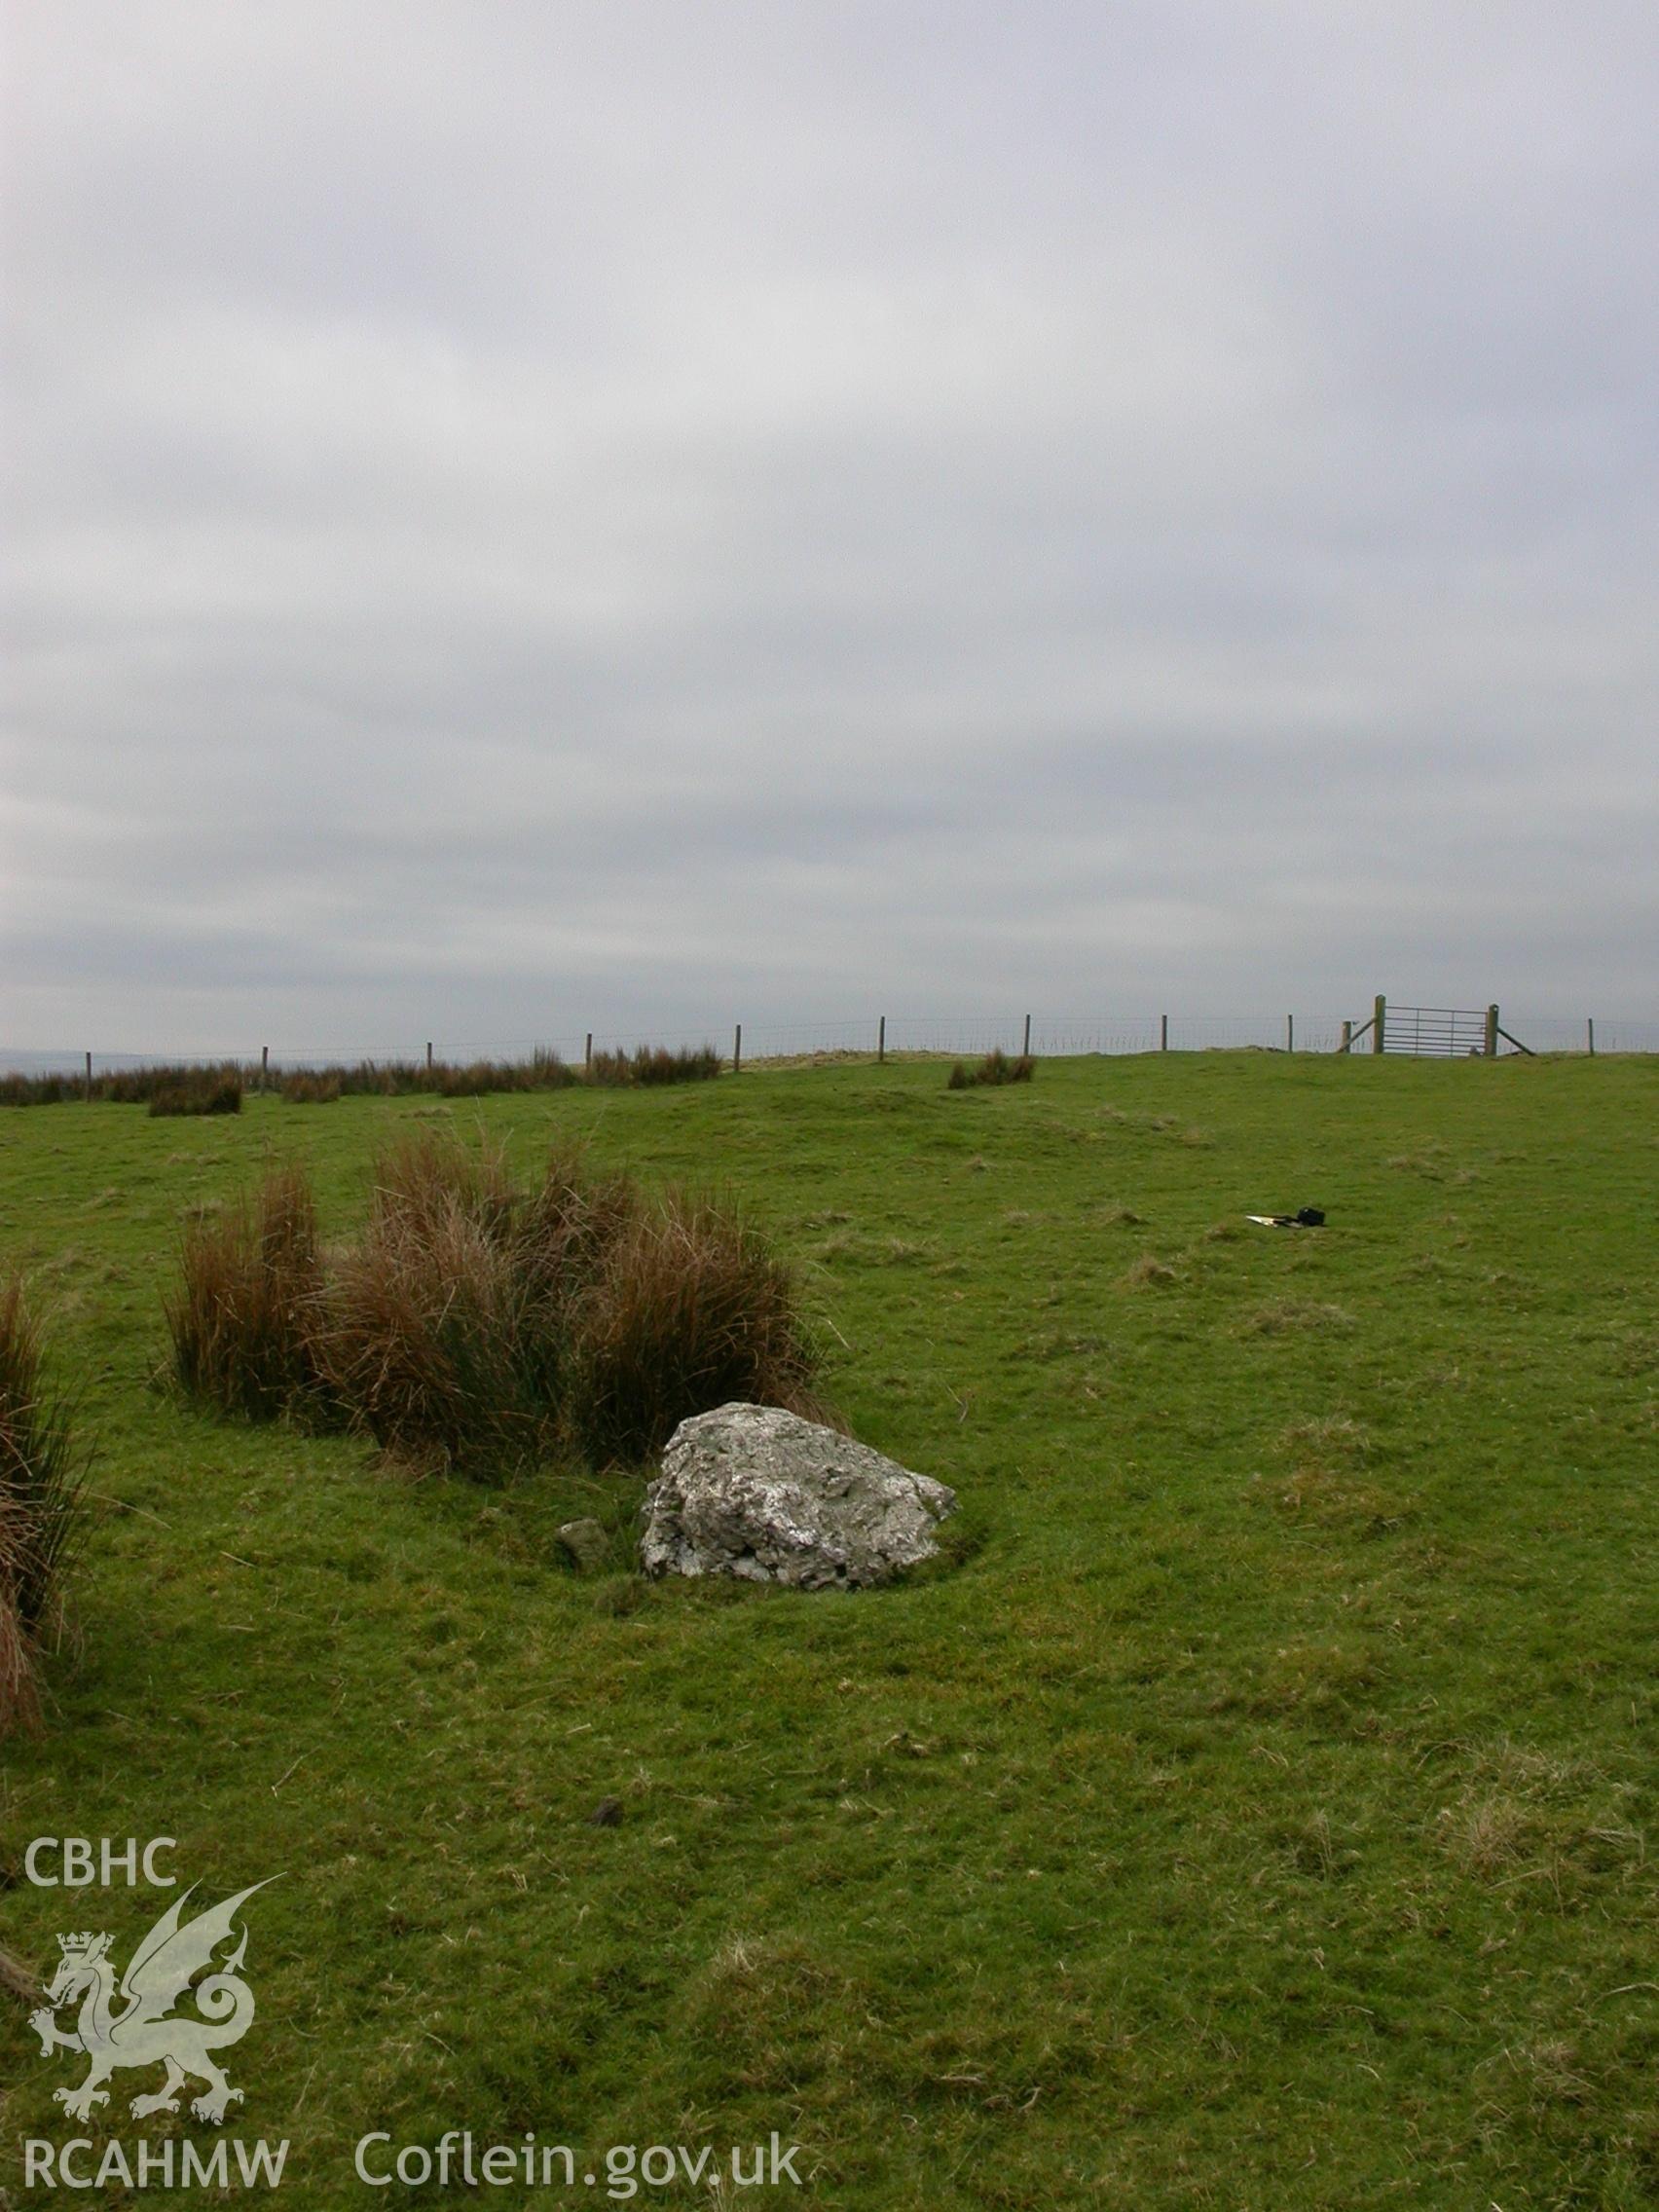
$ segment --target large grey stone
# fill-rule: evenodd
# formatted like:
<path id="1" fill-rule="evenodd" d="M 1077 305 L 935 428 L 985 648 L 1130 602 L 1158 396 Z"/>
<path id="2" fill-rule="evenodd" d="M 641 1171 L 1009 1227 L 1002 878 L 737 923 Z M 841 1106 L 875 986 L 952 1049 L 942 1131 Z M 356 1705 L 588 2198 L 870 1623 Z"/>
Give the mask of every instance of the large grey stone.
<path id="1" fill-rule="evenodd" d="M 648 1573 L 722 1574 L 805 1588 L 873 1585 L 936 1554 L 934 1529 L 957 1505 L 954 1491 L 928 1477 L 912 1473 L 869 1447 L 777 1408 L 735 1402 L 682 1422 L 667 1446 L 659 1477 L 647 1490 L 641 1563 Z"/>

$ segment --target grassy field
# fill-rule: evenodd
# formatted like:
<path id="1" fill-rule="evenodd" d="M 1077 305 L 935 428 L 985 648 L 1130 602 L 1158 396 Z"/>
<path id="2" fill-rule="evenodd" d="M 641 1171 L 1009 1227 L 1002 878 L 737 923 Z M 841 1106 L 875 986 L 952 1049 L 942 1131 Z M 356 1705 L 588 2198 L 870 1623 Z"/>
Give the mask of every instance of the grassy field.
<path id="1" fill-rule="evenodd" d="M 799 2189 L 643 2188 L 636 2203 L 952 2207 L 1641 2207 L 1659 2202 L 1659 1061 L 1441 1062 L 1219 1054 L 1045 1063 L 1031 1087 L 948 1093 L 937 1063 L 764 1070 L 676 1092 L 249 1107 L 239 1119 L 161 1123 L 120 1105 L 38 1107 L 0 1119 L 0 1259 L 22 1263 L 97 1441 L 100 1517 L 76 1592 L 83 1656 L 56 1670 L 47 1733 L 0 1751 L 0 1940 L 41 1968 L 67 1927 L 109 1928 L 124 1961 L 166 1899 L 153 1890 L 47 1891 L 22 1880 L 23 1847 L 39 1834 L 179 1839 L 172 1868 L 212 1897 L 277 1875 L 246 1912 L 258 2019 L 228 2064 L 247 2093 L 225 2132 L 292 2142 L 279 2201 L 295 2205 L 612 2201 L 606 2147 L 798 2143 Z M 187 1210 L 217 1205 L 276 1156 L 308 1160 L 332 1227 L 359 1218 L 375 1145 L 411 1123 L 493 1131 L 529 1170 L 555 1132 L 586 1131 L 600 1161 L 724 1185 L 802 1268 L 835 1399 L 860 1436 L 962 1493 L 949 1561 L 905 1586 L 853 1597 L 643 1583 L 628 1567 L 640 1478 L 543 1473 L 502 1490 L 399 1474 L 353 1442 L 210 1422 L 162 1386 L 162 1293 Z M 446 2128 L 576 2147 L 574 2190 L 367 2188 L 351 2172 L 359 2136 L 433 2145 Z M 1 2186 L 22 2207 L 20 2138 L 82 2135 L 51 2101 L 81 2062 L 42 2058 L 21 2008 L 0 1993 Z M 576 1511 L 614 1527 L 614 1571 L 582 1578 L 559 1563 L 550 1531 Z M 129 2119 L 129 2073 L 99 2119 L 126 2142 L 206 2127 Z M 1323 1205 L 1323 1232 L 1260 1231 L 1244 1214 Z"/>

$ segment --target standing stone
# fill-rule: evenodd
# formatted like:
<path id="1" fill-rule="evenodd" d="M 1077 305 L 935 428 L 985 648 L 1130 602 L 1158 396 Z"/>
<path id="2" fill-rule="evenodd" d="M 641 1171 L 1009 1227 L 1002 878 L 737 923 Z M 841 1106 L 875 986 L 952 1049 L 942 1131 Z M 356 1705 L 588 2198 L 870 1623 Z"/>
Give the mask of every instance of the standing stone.
<path id="1" fill-rule="evenodd" d="M 955 1492 L 828 1427 L 776 1408 L 734 1402 L 682 1422 L 667 1446 L 659 1476 L 646 1493 L 642 1563 L 647 1573 L 720 1574 L 808 1588 L 874 1585 L 936 1554 L 935 1527 L 956 1507 Z"/>

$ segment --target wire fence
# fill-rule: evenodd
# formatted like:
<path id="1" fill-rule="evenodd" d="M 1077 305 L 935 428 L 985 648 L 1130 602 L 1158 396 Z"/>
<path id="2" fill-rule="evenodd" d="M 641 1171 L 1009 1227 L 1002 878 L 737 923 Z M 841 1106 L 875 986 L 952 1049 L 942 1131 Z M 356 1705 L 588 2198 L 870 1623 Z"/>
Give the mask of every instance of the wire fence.
<path id="1" fill-rule="evenodd" d="M 711 1046 L 726 1060 L 744 1065 L 836 1056 L 978 1056 L 995 1049 L 1048 1057 L 1249 1050 L 1328 1054 L 1342 1050 L 1346 1017 L 1332 1014 L 1181 1015 L 1157 1014 L 1078 1015 L 1022 1014 L 998 1016 L 866 1015 L 793 1022 L 714 1022 L 620 1032 L 563 1030 L 528 1039 L 407 1040 L 350 1046 L 227 1044 L 221 1051 L 0 1050 L 0 1072 L 23 1075 L 109 1075 L 160 1066 L 234 1066 L 276 1074 L 335 1066 L 519 1063 L 548 1053 L 579 1066 L 590 1054 L 662 1046 L 674 1051 Z M 1619 1054 L 1659 1052 L 1659 1021 L 1516 1015 L 1504 1009 L 1505 1030 L 1530 1052 Z"/>

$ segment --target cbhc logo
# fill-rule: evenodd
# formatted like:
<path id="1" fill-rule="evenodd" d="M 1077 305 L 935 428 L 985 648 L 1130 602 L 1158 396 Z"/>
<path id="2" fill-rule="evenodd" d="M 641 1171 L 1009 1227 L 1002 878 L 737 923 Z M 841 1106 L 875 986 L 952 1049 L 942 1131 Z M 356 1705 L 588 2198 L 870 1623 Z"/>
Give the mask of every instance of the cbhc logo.
<path id="1" fill-rule="evenodd" d="M 37 1887 L 113 1887 L 118 1869 L 125 1872 L 127 1887 L 135 1886 L 140 1877 L 151 1886 L 176 1887 L 176 1878 L 157 1871 L 156 1854 L 176 1850 L 176 1838 L 157 1837 L 140 1847 L 136 1839 L 129 1838 L 118 1846 L 108 1838 L 97 1839 L 96 1847 L 91 1838 L 41 1836 L 31 1841 L 24 1855 L 25 1877 Z M 41 1861 L 61 1866 L 61 1874 L 41 1870 Z"/>

